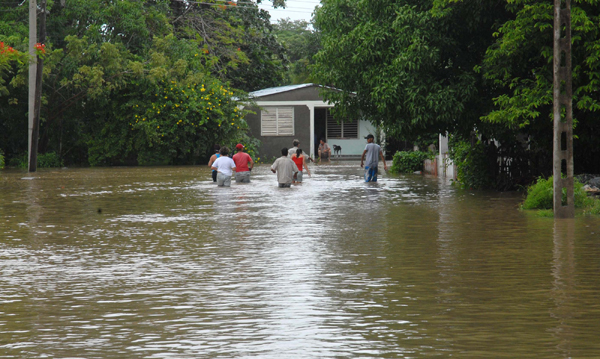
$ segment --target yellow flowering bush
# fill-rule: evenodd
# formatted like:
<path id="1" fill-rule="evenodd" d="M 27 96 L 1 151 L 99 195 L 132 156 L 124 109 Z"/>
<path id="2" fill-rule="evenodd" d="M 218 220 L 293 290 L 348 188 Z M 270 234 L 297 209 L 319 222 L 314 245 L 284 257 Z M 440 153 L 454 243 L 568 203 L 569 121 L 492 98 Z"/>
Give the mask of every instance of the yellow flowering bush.
<path id="1" fill-rule="evenodd" d="M 247 125 L 243 117 L 246 112 L 240 109 L 242 93 L 238 94 L 225 84 L 211 77 L 210 81 L 202 83 L 178 81 L 174 80 L 157 82 L 153 89 L 153 92 L 142 98 L 134 98 L 129 102 L 130 110 L 129 124 L 136 137 L 136 143 L 141 143 L 148 147 L 145 151 L 158 151 L 175 159 L 170 163 L 177 162 L 177 158 L 187 158 L 200 148 L 211 148 L 214 143 L 222 143 L 232 139 L 239 138 L 247 129 Z"/>

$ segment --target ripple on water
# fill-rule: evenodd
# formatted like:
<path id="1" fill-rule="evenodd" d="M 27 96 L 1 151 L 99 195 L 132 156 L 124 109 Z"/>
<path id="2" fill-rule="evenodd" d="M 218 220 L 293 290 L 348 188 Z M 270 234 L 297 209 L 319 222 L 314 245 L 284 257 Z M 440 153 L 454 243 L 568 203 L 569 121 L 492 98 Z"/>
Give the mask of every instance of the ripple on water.
<path id="1" fill-rule="evenodd" d="M 7 173 L 0 198 L 0 354 L 8 358 L 69 357 L 102 358 L 144 357 L 148 358 L 247 357 L 271 358 L 408 357 L 505 357 L 516 358 L 596 357 L 600 352 L 596 337 L 600 324 L 598 264 L 600 221 L 586 216 L 569 223 L 537 218 L 516 210 L 520 195 L 463 191 L 430 177 L 382 175 L 378 183 L 365 184 L 358 164 L 346 162 L 313 167 L 313 176 L 300 186 L 280 190 L 266 165 L 252 171 L 252 183 L 217 189 L 205 167 L 79 169 L 39 173 L 36 178 L 23 182 L 21 173 Z"/>

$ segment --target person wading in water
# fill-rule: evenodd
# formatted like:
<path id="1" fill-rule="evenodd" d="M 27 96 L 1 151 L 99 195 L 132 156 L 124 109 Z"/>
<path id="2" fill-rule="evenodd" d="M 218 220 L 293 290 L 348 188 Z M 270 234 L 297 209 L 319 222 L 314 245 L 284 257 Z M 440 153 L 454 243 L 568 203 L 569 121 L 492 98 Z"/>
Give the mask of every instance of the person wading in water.
<path id="1" fill-rule="evenodd" d="M 210 158 L 208 165 L 210 167 L 212 167 L 212 165 L 216 160 L 216 159 L 220 157 L 220 152 L 219 154 L 220 148 L 220 147 L 217 143 L 214 147 L 215 154 L 213 154 Z M 217 180 L 217 172 L 216 170 L 212 170 L 212 176 L 213 182 L 216 182 Z"/>
<path id="2" fill-rule="evenodd" d="M 302 182 L 303 174 L 303 168 L 306 169 L 308 176 L 310 177 L 311 175 L 306 162 L 306 158 L 303 154 L 303 153 L 302 149 L 298 148 L 291 158 L 298 168 L 298 172 L 296 178 L 293 182 L 296 183 L 300 183 Z"/>

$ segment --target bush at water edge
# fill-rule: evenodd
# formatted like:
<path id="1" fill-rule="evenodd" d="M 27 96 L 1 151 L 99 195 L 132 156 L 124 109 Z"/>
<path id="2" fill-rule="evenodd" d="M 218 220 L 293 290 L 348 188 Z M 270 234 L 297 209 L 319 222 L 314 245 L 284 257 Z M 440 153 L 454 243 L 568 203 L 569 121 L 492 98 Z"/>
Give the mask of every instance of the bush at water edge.
<path id="1" fill-rule="evenodd" d="M 528 187 L 527 196 L 522 205 L 522 209 L 553 209 L 553 178 L 552 176 L 547 179 L 539 177 L 536 183 Z M 585 186 L 576 179 L 575 178 L 574 185 L 575 208 L 579 208 L 590 207 L 594 205 L 594 199 L 588 197 L 583 187 Z M 566 192 L 563 190 L 563 202 L 566 198 Z"/>

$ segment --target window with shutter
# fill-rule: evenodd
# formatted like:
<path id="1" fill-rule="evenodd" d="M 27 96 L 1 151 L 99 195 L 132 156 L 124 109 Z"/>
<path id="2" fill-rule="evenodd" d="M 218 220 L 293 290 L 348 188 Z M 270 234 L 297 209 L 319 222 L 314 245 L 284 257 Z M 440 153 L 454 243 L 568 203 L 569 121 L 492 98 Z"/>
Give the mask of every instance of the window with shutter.
<path id="1" fill-rule="evenodd" d="M 352 122 L 346 121 L 339 122 L 335 119 L 328 109 L 326 113 L 327 133 L 327 138 L 336 139 L 354 139 L 358 138 L 358 121 L 356 120 Z"/>
<path id="2" fill-rule="evenodd" d="M 278 114 L 278 135 L 285 136 L 294 136 L 294 125 L 293 108 L 277 108 Z"/>
<path id="3" fill-rule="evenodd" d="M 261 111 L 261 136 L 294 136 L 294 111 L 293 107 L 269 107 L 271 108 L 266 108 Z"/>
<path id="4" fill-rule="evenodd" d="M 334 118 L 332 114 L 331 114 L 328 109 L 326 113 L 327 125 L 327 138 L 342 138 L 342 124 L 337 122 Z"/>

